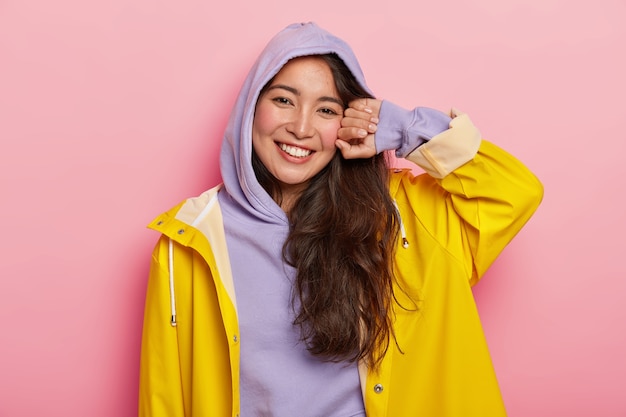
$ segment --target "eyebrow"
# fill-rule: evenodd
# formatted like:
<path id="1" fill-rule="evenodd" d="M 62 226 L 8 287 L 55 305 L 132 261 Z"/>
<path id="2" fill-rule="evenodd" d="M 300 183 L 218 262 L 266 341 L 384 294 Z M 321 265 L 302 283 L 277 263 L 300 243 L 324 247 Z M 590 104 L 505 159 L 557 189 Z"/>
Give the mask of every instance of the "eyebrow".
<path id="1" fill-rule="evenodd" d="M 300 91 L 294 88 L 287 85 L 281 84 L 276 84 L 269 87 L 266 91 L 269 91 L 275 89 L 282 89 L 292 93 L 297 96 L 301 96 Z M 344 105 L 342 101 L 334 97 L 328 96 L 322 96 L 317 99 L 318 102 L 324 102 L 326 101 L 335 103 L 343 107 Z"/>

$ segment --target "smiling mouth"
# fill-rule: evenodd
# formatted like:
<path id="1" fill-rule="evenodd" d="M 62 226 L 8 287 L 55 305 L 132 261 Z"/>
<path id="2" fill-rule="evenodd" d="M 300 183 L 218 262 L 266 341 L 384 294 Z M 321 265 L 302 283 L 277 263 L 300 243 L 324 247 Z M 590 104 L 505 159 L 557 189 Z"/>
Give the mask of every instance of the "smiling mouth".
<path id="1" fill-rule="evenodd" d="M 312 154 L 312 151 L 310 150 L 288 145 L 283 143 L 279 143 L 278 145 L 281 150 L 291 156 L 297 158 L 304 158 Z"/>

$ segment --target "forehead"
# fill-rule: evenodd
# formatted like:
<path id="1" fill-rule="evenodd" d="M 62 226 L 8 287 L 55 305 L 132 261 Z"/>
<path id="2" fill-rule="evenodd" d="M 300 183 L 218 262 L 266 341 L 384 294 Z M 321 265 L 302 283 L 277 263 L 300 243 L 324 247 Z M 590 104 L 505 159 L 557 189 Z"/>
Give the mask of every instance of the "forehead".
<path id="1" fill-rule="evenodd" d="M 335 81 L 331 70 L 329 66 L 323 58 L 316 56 L 306 56 L 292 59 L 283 66 L 273 79 L 272 85 L 287 82 L 309 87 L 322 87 L 331 88 L 335 93 Z"/>

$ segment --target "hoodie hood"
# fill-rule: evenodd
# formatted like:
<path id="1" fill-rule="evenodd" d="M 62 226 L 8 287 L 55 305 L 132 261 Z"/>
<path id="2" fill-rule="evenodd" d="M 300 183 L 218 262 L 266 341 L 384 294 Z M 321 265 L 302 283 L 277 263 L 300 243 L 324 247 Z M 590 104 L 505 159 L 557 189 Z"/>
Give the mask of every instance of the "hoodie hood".
<path id="1" fill-rule="evenodd" d="M 344 62 L 361 85 L 369 92 L 362 71 L 352 50 L 346 42 L 321 28 L 313 22 L 289 25 L 271 39 L 259 56 L 245 79 L 229 119 L 222 144 L 220 156 L 220 169 L 226 192 L 239 207 L 255 217 L 267 222 L 283 224 L 287 222 L 286 215 L 257 181 L 251 164 L 252 150 L 252 128 L 256 103 L 263 86 L 273 78 L 288 61 L 296 57 L 332 53 L 337 54 Z"/>

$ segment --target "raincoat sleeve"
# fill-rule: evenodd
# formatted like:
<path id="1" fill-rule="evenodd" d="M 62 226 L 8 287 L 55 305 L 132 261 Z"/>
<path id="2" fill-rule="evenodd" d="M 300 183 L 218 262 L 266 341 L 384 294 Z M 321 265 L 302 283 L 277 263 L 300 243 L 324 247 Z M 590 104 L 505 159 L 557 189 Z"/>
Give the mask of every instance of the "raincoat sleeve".
<path id="1" fill-rule="evenodd" d="M 418 176 L 404 175 L 399 187 L 406 198 L 405 203 L 417 217 L 421 226 L 465 266 L 470 284 L 475 284 L 483 275 L 499 254 L 529 219 L 540 203 L 543 196 L 543 187 L 537 178 L 517 159 L 495 145 L 483 139 L 467 115 L 453 112 L 449 129 L 435 135 L 406 155 L 406 159 L 420 166 L 427 173 Z M 404 139 L 405 143 L 415 142 L 415 138 Z"/>
<path id="2" fill-rule="evenodd" d="M 185 416 L 179 354 L 176 328 L 170 324 L 171 317 L 168 263 L 168 237 L 162 236 L 159 240 L 153 252 L 146 298 L 140 363 L 139 416 L 145 417 Z"/>

